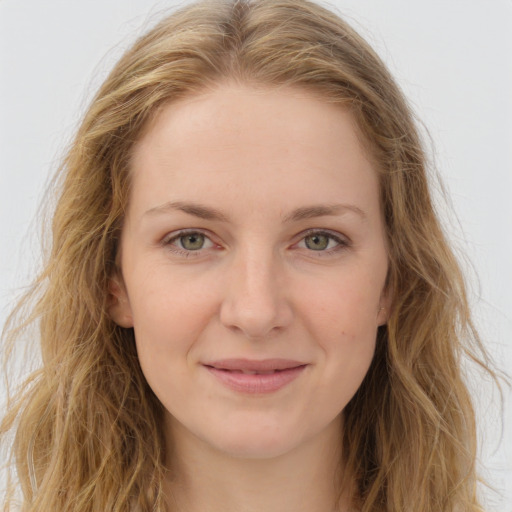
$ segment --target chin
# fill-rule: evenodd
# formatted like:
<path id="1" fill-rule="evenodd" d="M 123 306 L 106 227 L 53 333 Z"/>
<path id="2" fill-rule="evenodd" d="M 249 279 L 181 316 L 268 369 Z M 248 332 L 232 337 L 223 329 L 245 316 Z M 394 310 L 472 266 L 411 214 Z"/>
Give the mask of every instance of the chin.
<path id="1" fill-rule="evenodd" d="M 289 431 L 273 426 L 265 425 L 267 426 L 259 425 L 254 421 L 248 429 L 247 422 L 243 425 L 228 429 L 224 427 L 218 436 L 209 436 L 204 440 L 217 451 L 234 458 L 253 459 L 266 459 L 275 458 L 285 454 L 291 451 L 301 443 L 301 440 L 292 435 Z"/>

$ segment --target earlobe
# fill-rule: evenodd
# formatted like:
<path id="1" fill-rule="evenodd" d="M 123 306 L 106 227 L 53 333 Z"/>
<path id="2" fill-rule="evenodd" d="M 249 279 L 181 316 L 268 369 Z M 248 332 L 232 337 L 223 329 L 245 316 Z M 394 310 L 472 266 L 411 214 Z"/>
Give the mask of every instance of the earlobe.
<path id="1" fill-rule="evenodd" d="M 379 309 L 377 315 L 377 325 L 380 326 L 387 324 L 391 313 L 392 301 L 392 294 L 388 286 L 383 292 L 381 296 L 381 299 L 379 303 Z"/>
<path id="2" fill-rule="evenodd" d="M 384 325 L 387 323 L 388 319 L 388 315 L 387 311 L 385 307 L 380 307 L 380 308 L 377 315 L 377 324 L 379 327 Z"/>
<path id="3" fill-rule="evenodd" d="M 133 323 L 132 312 L 123 278 L 117 275 L 109 279 L 108 291 L 109 295 L 108 312 L 113 321 L 121 327 L 128 328 L 133 327 Z"/>

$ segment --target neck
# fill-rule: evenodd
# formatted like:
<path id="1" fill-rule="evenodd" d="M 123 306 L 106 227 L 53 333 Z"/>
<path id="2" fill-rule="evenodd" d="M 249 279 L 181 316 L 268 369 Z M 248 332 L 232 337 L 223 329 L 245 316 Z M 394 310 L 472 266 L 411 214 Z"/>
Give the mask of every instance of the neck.
<path id="1" fill-rule="evenodd" d="M 341 454 L 341 420 L 335 420 L 324 432 L 290 452 L 271 458 L 260 459 L 235 457 L 220 451 L 185 432 L 181 425 L 173 425 L 171 429 L 174 449 L 168 465 L 171 469 L 168 474 L 167 487 L 172 512 L 278 512 L 329 512 L 348 511 L 348 492 L 341 493 L 343 470 L 340 466 Z"/>

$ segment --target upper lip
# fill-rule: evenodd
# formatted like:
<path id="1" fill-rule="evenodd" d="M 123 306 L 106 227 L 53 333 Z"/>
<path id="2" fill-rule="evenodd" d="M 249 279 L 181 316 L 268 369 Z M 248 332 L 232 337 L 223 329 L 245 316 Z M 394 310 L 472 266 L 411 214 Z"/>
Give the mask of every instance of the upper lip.
<path id="1" fill-rule="evenodd" d="M 218 369 L 230 370 L 261 371 L 283 370 L 286 369 L 294 368 L 305 365 L 306 363 L 294 360 L 277 358 L 261 360 L 238 359 L 232 358 L 234 359 L 226 359 L 218 360 L 202 364 Z"/>

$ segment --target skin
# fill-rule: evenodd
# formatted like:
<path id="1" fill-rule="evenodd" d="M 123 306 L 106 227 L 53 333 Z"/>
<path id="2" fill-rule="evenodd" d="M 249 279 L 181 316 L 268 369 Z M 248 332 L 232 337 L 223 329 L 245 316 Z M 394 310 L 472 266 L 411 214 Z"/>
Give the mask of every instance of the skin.
<path id="1" fill-rule="evenodd" d="M 340 106 L 330 104 L 308 92 L 293 88 L 271 89 L 225 83 L 210 91 L 164 106 L 136 145 L 132 162 L 133 186 L 122 234 L 120 259 L 122 274 L 112 280 L 112 316 L 119 325 L 134 328 L 140 364 L 148 382 L 166 409 L 165 430 L 171 453 L 168 485 L 177 509 L 193 512 L 306 511 L 334 511 L 337 488 L 334 479 L 339 461 L 344 408 L 362 382 L 373 357 L 377 328 L 386 322 L 389 302 L 385 287 L 388 262 L 377 175 L 362 146 L 352 115 Z M 248 394 L 229 389 L 209 372 L 204 362 L 228 358 L 261 359 L 284 358 L 307 364 L 300 376 L 276 392 Z M 179 238 L 183 228 L 196 232 L 192 239 Z M 203 218 L 214 209 L 216 218 Z"/>

